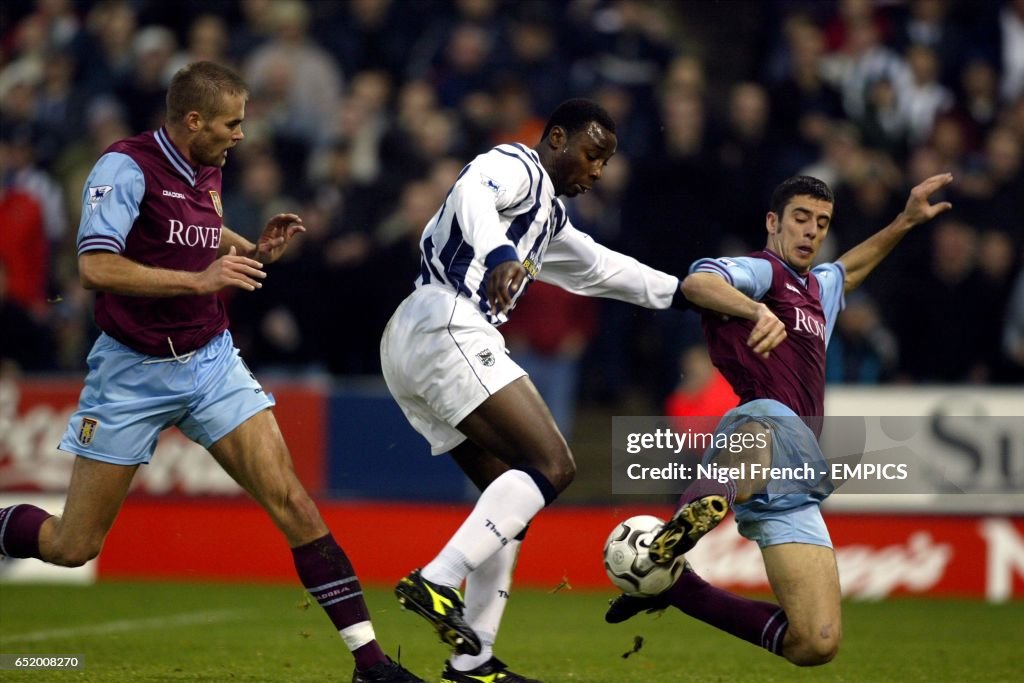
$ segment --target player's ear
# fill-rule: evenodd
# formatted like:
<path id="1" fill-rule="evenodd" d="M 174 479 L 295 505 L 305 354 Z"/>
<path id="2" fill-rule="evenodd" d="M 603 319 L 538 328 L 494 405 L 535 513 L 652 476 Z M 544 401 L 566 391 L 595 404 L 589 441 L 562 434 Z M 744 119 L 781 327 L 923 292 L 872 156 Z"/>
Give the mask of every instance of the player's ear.
<path id="1" fill-rule="evenodd" d="M 773 235 L 776 234 L 778 227 L 778 216 L 773 211 L 769 211 L 766 216 L 766 228 L 769 235 Z"/>
<path id="2" fill-rule="evenodd" d="M 201 114 L 197 111 L 191 111 L 184 117 L 185 125 L 187 130 L 192 133 L 198 132 L 202 127 L 203 120 Z"/>
<path id="3" fill-rule="evenodd" d="M 554 149 L 565 149 L 567 146 L 567 134 L 565 130 L 562 126 L 553 126 L 549 132 L 548 139 L 550 146 Z"/>

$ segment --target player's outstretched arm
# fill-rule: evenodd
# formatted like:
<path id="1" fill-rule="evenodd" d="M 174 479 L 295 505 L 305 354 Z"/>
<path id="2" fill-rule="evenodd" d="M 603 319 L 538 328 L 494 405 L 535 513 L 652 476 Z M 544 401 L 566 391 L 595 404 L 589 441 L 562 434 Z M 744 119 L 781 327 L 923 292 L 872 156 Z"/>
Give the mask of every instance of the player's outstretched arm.
<path id="1" fill-rule="evenodd" d="M 945 173 L 930 177 L 912 189 L 904 210 L 886 227 L 841 256 L 839 260 L 844 265 L 846 273 L 844 288 L 847 293 L 859 286 L 870 273 L 892 250 L 912 228 L 931 219 L 953 207 L 950 202 L 929 203 L 931 195 L 952 182 L 952 174 Z"/>
<path id="2" fill-rule="evenodd" d="M 129 296 L 168 297 L 187 295 L 209 294 L 230 286 L 237 287 L 251 291 L 261 287 L 266 274 L 262 269 L 262 263 L 237 254 L 233 246 L 227 255 L 220 257 L 204 271 L 196 272 L 149 267 L 115 253 L 98 251 L 84 253 L 79 258 L 79 271 L 81 284 L 85 289 L 103 291 Z"/>
<path id="3" fill-rule="evenodd" d="M 687 276 L 682 283 L 683 292 L 687 299 L 696 306 L 730 316 L 739 317 L 756 321 L 747 342 L 748 346 L 756 353 L 767 358 L 772 350 L 784 341 L 787 335 L 785 326 L 766 305 L 749 297 L 717 275 L 710 273 L 697 272 Z"/>

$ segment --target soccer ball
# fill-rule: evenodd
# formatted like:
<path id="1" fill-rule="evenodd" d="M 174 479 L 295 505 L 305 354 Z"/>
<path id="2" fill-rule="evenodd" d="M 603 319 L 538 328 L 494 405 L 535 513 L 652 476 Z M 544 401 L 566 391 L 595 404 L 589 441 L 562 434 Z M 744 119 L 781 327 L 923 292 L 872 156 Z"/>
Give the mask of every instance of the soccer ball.
<path id="1" fill-rule="evenodd" d="M 684 556 L 676 557 L 669 566 L 657 566 L 649 557 L 648 550 L 653 537 L 666 522 L 652 515 L 642 515 L 629 518 L 618 524 L 610 534 L 604 547 L 604 566 L 610 580 L 625 593 L 637 596 L 652 596 L 662 593 L 674 584 L 683 570 L 685 563 Z"/>

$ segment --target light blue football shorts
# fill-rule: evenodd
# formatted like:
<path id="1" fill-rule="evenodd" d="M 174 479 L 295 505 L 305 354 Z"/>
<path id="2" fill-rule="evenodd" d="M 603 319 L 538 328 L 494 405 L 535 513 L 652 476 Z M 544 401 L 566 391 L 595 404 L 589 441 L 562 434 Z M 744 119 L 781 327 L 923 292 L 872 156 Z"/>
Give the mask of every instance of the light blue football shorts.
<path id="1" fill-rule="evenodd" d="M 196 351 L 176 358 L 160 358 L 138 353 L 104 333 L 100 335 L 87 358 L 88 372 L 78 406 L 59 445 L 61 450 L 112 464 L 129 465 L 148 463 L 154 452 L 160 432 L 175 425 L 190 439 L 207 448 L 257 413 L 275 404 L 273 397 L 267 394 L 242 360 L 229 332 L 225 331 Z"/>
<path id="2" fill-rule="evenodd" d="M 764 493 L 754 495 L 747 501 L 733 507 L 738 530 L 743 536 L 757 543 L 761 548 L 786 543 L 802 543 L 832 547 L 832 543 L 820 510 L 820 504 L 834 489 L 826 473 L 824 476 L 771 482 Z M 817 470 L 827 473 L 824 457 L 817 439 L 805 422 L 783 403 L 769 399 L 758 399 L 741 405 L 725 414 L 716 429 L 716 434 L 730 434 L 742 425 L 754 420 L 769 428 L 772 436 L 772 467 L 802 468 L 805 463 L 810 463 Z M 703 459 L 706 464 L 715 459 L 719 450 L 709 449 Z"/>

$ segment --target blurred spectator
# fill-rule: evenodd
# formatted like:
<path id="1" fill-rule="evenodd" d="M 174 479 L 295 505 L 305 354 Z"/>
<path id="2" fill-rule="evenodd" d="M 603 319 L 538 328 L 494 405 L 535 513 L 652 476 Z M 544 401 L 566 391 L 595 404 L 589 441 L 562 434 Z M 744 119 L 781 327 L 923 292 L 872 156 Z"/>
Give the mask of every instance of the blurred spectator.
<path id="1" fill-rule="evenodd" d="M 861 27 L 870 26 L 874 34 L 878 35 L 878 40 L 885 41 L 890 38 L 891 27 L 885 15 L 876 11 L 874 0 L 839 0 L 828 5 L 836 10 L 825 26 L 826 45 L 829 52 L 843 51 L 848 49 L 859 40 L 857 33 Z"/>
<path id="2" fill-rule="evenodd" d="M 565 84 L 569 82 L 569 67 L 558 34 L 558 19 L 554 14 L 556 10 L 548 3 L 536 0 L 527 0 L 517 3 L 507 29 L 508 50 L 498 56 L 498 70 L 507 77 L 513 77 L 523 83 L 528 84 L 534 111 L 553 111 L 565 97 Z"/>
<path id="3" fill-rule="evenodd" d="M 1005 102 L 1009 102 L 1024 95 L 1024 0 L 1007 0 L 1001 10 L 998 19 L 1001 41 L 1002 75 L 1000 92 Z"/>
<path id="4" fill-rule="evenodd" d="M 906 58 L 909 69 L 909 76 L 898 92 L 899 109 L 907 131 L 909 140 L 913 144 L 920 143 L 927 139 L 938 116 L 951 110 L 954 102 L 952 92 L 939 82 L 939 61 L 934 50 L 923 45 L 914 45 L 907 49 Z"/>
<path id="5" fill-rule="evenodd" d="M 1002 336 L 1002 350 L 1009 362 L 1012 369 L 1009 379 L 1015 381 L 1021 381 L 1024 377 L 1024 270 L 1018 274 L 1005 316 L 1005 324 Z"/>
<path id="6" fill-rule="evenodd" d="M 961 67 L 965 50 L 967 46 L 967 37 L 964 30 L 951 15 L 951 0 L 911 0 L 907 8 L 908 12 L 897 28 L 894 43 L 897 47 L 905 50 L 910 46 L 923 46 L 933 51 L 938 59 L 940 75 L 940 80 L 947 83 L 955 81 L 957 70 Z"/>
<path id="7" fill-rule="evenodd" d="M 984 154 L 968 169 L 959 185 L 959 191 L 962 196 L 959 207 L 972 222 L 985 228 L 997 228 L 1007 231 L 1019 243 L 1024 241 L 1024 137 L 1007 127 L 997 127 L 991 131 L 984 141 Z"/>
<path id="8" fill-rule="evenodd" d="M 413 42 L 405 72 L 407 80 L 430 79 L 436 84 L 436 75 L 445 69 L 445 64 L 453 57 L 449 53 L 453 34 L 461 27 L 476 27 L 479 41 L 488 45 L 508 43 L 502 34 L 502 24 L 497 0 L 454 0 L 454 2 L 439 7 L 440 11 L 429 14 L 422 31 Z"/>
<path id="9" fill-rule="evenodd" d="M 193 19 L 188 29 L 185 47 L 174 56 L 167 68 L 168 73 L 172 74 L 188 64 L 197 61 L 209 61 L 233 66 L 233 61 L 228 55 L 230 40 L 228 26 L 222 17 L 212 14 L 202 14 Z"/>
<path id="10" fill-rule="evenodd" d="M 316 3 L 315 10 L 317 15 L 314 33 L 320 41 L 334 56 L 347 78 L 363 70 L 384 70 L 392 81 L 397 81 L 404 75 L 409 51 L 420 23 L 427 15 L 430 9 L 426 3 L 396 2 L 392 0 L 352 0 L 344 3 Z"/>
<path id="11" fill-rule="evenodd" d="M 282 119 L 275 128 L 275 134 L 289 139 L 289 144 L 301 144 L 308 148 L 321 141 L 323 136 L 332 129 L 330 125 L 341 103 L 342 75 L 334 59 L 309 37 L 310 10 L 308 5 L 300 0 L 275 0 L 269 10 L 269 21 L 274 33 L 270 40 L 257 47 L 245 62 L 244 69 L 245 78 L 253 91 L 252 99 L 259 100 L 268 90 L 281 109 Z"/>
<path id="12" fill-rule="evenodd" d="M 270 218 L 277 214 L 293 211 L 298 202 L 284 193 L 284 181 L 281 170 L 276 160 L 269 154 L 259 152 L 246 155 L 240 188 L 223 199 L 224 223 L 251 241 L 257 240 L 262 228 Z"/>
<path id="13" fill-rule="evenodd" d="M 974 58 L 962 67 L 959 80 L 960 88 L 959 98 L 956 108 L 957 115 L 969 125 L 972 145 L 977 146 L 979 142 L 995 123 L 999 108 L 998 75 L 992 64 L 984 58 Z"/>
<path id="14" fill-rule="evenodd" d="M 846 37 L 841 51 L 829 55 L 823 63 L 827 79 L 841 88 L 844 110 L 847 116 L 856 119 L 864 115 L 870 84 L 883 80 L 892 83 L 897 92 L 906 82 L 908 77 L 906 64 L 900 55 L 883 43 L 881 33 L 877 23 L 869 19 L 859 19 L 847 26 Z M 854 2 L 844 2 L 843 5 L 864 4 L 866 0 L 858 0 Z"/>
<path id="15" fill-rule="evenodd" d="M 891 317 L 900 341 L 900 372 L 902 378 L 920 382 L 985 382 L 989 375 L 989 359 L 984 356 L 985 311 L 981 305 L 985 292 L 976 270 L 978 238 L 974 228 L 953 218 L 948 218 L 933 226 L 931 234 L 931 258 L 928 270 L 918 278 L 909 273 L 904 285 L 892 292 L 895 313 Z"/>
<path id="16" fill-rule="evenodd" d="M 784 177 L 795 174 L 797 170 L 813 161 L 823 140 L 829 121 L 840 118 L 843 113 L 839 91 L 823 79 L 824 36 L 820 28 L 806 14 L 795 14 L 785 18 L 786 57 L 783 61 L 788 67 L 770 87 L 770 107 L 772 114 L 772 133 L 779 138 L 782 168 L 780 174 Z"/>
<path id="17" fill-rule="evenodd" d="M 723 177 L 729 180 L 723 184 L 724 191 L 719 202 L 721 226 L 752 248 L 764 239 L 764 206 L 768 206 L 771 193 L 763 179 L 779 177 L 777 145 L 771 135 L 768 96 L 763 87 L 752 82 L 740 82 L 730 89 L 726 120 L 727 126 L 718 145 L 718 162 Z M 731 201 L 731 197 L 743 197 L 745 201 Z"/>
<path id="18" fill-rule="evenodd" d="M 53 362 L 53 348 L 49 329 L 38 322 L 30 312 L 16 300 L 8 297 L 8 278 L 6 261 L 0 257 L 0 330 L 4 330 L 0 337 L 0 379 L 18 371 L 38 371 L 51 369 Z"/>
<path id="19" fill-rule="evenodd" d="M 888 77 L 882 77 L 866 85 L 867 93 L 863 115 L 856 119 L 865 147 L 883 151 L 896 159 L 905 159 L 911 134 L 909 120 L 903 106 L 895 84 Z"/>
<path id="20" fill-rule="evenodd" d="M 455 26 L 446 43 L 442 59 L 432 72 L 432 79 L 437 90 L 439 101 L 442 107 L 455 108 L 471 93 L 487 90 L 491 79 L 490 60 L 495 43 L 493 38 L 484 27 L 468 22 L 464 22 Z"/>
<path id="21" fill-rule="evenodd" d="M 544 129 L 544 121 L 536 115 L 530 95 L 530 91 L 523 82 L 515 79 L 505 79 L 496 88 L 494 125 L 492 145 L 515 142 L 532 146 L 540 140 Z"/>
<path id="22" fill-rule="evenodd" d="M 290 371 L 294 372 L 315 371 L 323 368 L 323 354 L 326 348 L 322 332 L 329 321 L 346 314 L 341 306 L 328 306 L 323 294 L 328 283 L 322 256 L 327 230 L 322 214 L 312 206 L 300 207 L 293 203 L 289 208 L 302 215 L 306 230 L 301 239 L 293 241 L 283 257 L 274 264 L 274 286 L 253 292 L 256 296 L 229 296 L 233 333 L 236 344 L 253 367 L 268 372 Z"/>
<path id="23" fill-rule="evenodd" d="M 76 13 L 73 0 L 37 0 L 33 11 L 22 19 L 14 31 L 16 43 L 15 51 L 20 52 L 36 49 L 41 53 L 44 49 L 61 51 L 71 46 L 81 29 L 81 23 Z M 25 32 L 31 32 L 34 37 L 29 39 L 25 38 Z M 25 43 L 31 43 L 33 47 L 28 47 Z"/>
<path id="24" fill-rule="evenodd" d="M 990 379 L 995 382 L 1008 382 L 1014 373 L 1014 369 L 1002 352 L 1002 336 L 1014 284 L 1014 275 L 1021 244 L 1015 244 L 1007 232 L 996 230 L 986 230 L 980 236 L 978 254 L 978 269 L 983 293 L 978 305 L 982 311 L 981 317 L 984 325 L 981 331 L 982 354 L 990 361 L 991 374 Z"/>
<path id="25" fill-rule="evenodd" d="M 42 81 L 36 93 L 33 121 L 46 133 L 46 139 L 36 141 L 34 152 L 37 159 L 44 165 L 52 164 L 68 144 L 76 142 L 76 135 L 82 130 L 90 96 L 75 79 L 76 63 L 73 53 L 68 49 L 49 53 L 44 63 Z"/>
<path id="26" fill-rule="evenodd" d="M 76 39 L 77 63 L 83 67 L 81 72 L 86 89 L 95 93 L 111 93 L 130 80 L 133 72 L 135 55 L 133 46 L 137 24 L 137 14 L 134 5 L 127 0 L 102 0 L 91 7 L 86 18 L 86 30 L 78 34 Z"/>
<path id="27" fill-rule="evenodd" d="M 42 212 L 45 236 L 51 251 L 59 246 L 67 231 L 67 218 L 63 190 L 53 177 L 36 163 L 35 151 L 39 146 L 38 141 L 42 131 L 36 127 L 23 125 L 12 128 L 5 127 L 0 136 L 4 140 L 1 144 L 5 146 L 6 183 L 13 187 L 30 195 L 36 200 Z"/>
<path id="28" fill-rule="evenodd" d="M 243 20 L 231 28 L 230 35 L 229 52 L 234 63 L 241 63 L 259 47 L 270 41 L 275 31 L 275 18 L 273 12 L 274 0 L 239 0 Z"/>
<path id="29" fill-rule="evenodd" d="M 133 68 L 131 74 L 115 88 L 115 94 L 122 101 L 131 103 L 128 122 L 133 133 L 138 133 L 159 128 L 163 125 L 166 93 L 173 71 L 169 71 L 173 66 L 172 60 L 177 50 L 177 39 L 169 29 L 157 26 L 147 26 L 137 32 L 133 40 Z"/>
<path id="30" fill-rule="evenodd" d="M 856 291 L 847 296 L 847 306 L 837 319 L 835 328 L 827 348 L 826 381 L 830 383 L 875 384 L 891 379 L 897 366 L 898 356 L 898 343 L 894 334 L 883 322 L 875 302 L 864 292 Z"/>
<path id="31" fill-rule="evenodd" d="M 5 296 L 20 307 L 38 316 L 44 315 L 49 273 L 49 251 L 45 229 L 43 208 L 32 195 L 14 184 L 14 168 L 11 163 L 12 149 L 11 141 L 0 135 L 0 214 L 3 218 L 3 237 L 0 241 L 0 260 L 5 266 Z"/>
<path id="32" fill-rule="evenodd" d="M 681 417 L 691 416 L 704 417 L 719 417 L 739 404 L 739 399 L 728 382 L 714 366 L 703 343 L 696 343 L 685 348 L 679 356 L 680 371 L 678 384 L 665 403 L 665 415 Z M 673 421 L 677 428 L 679 423 Z"/>

